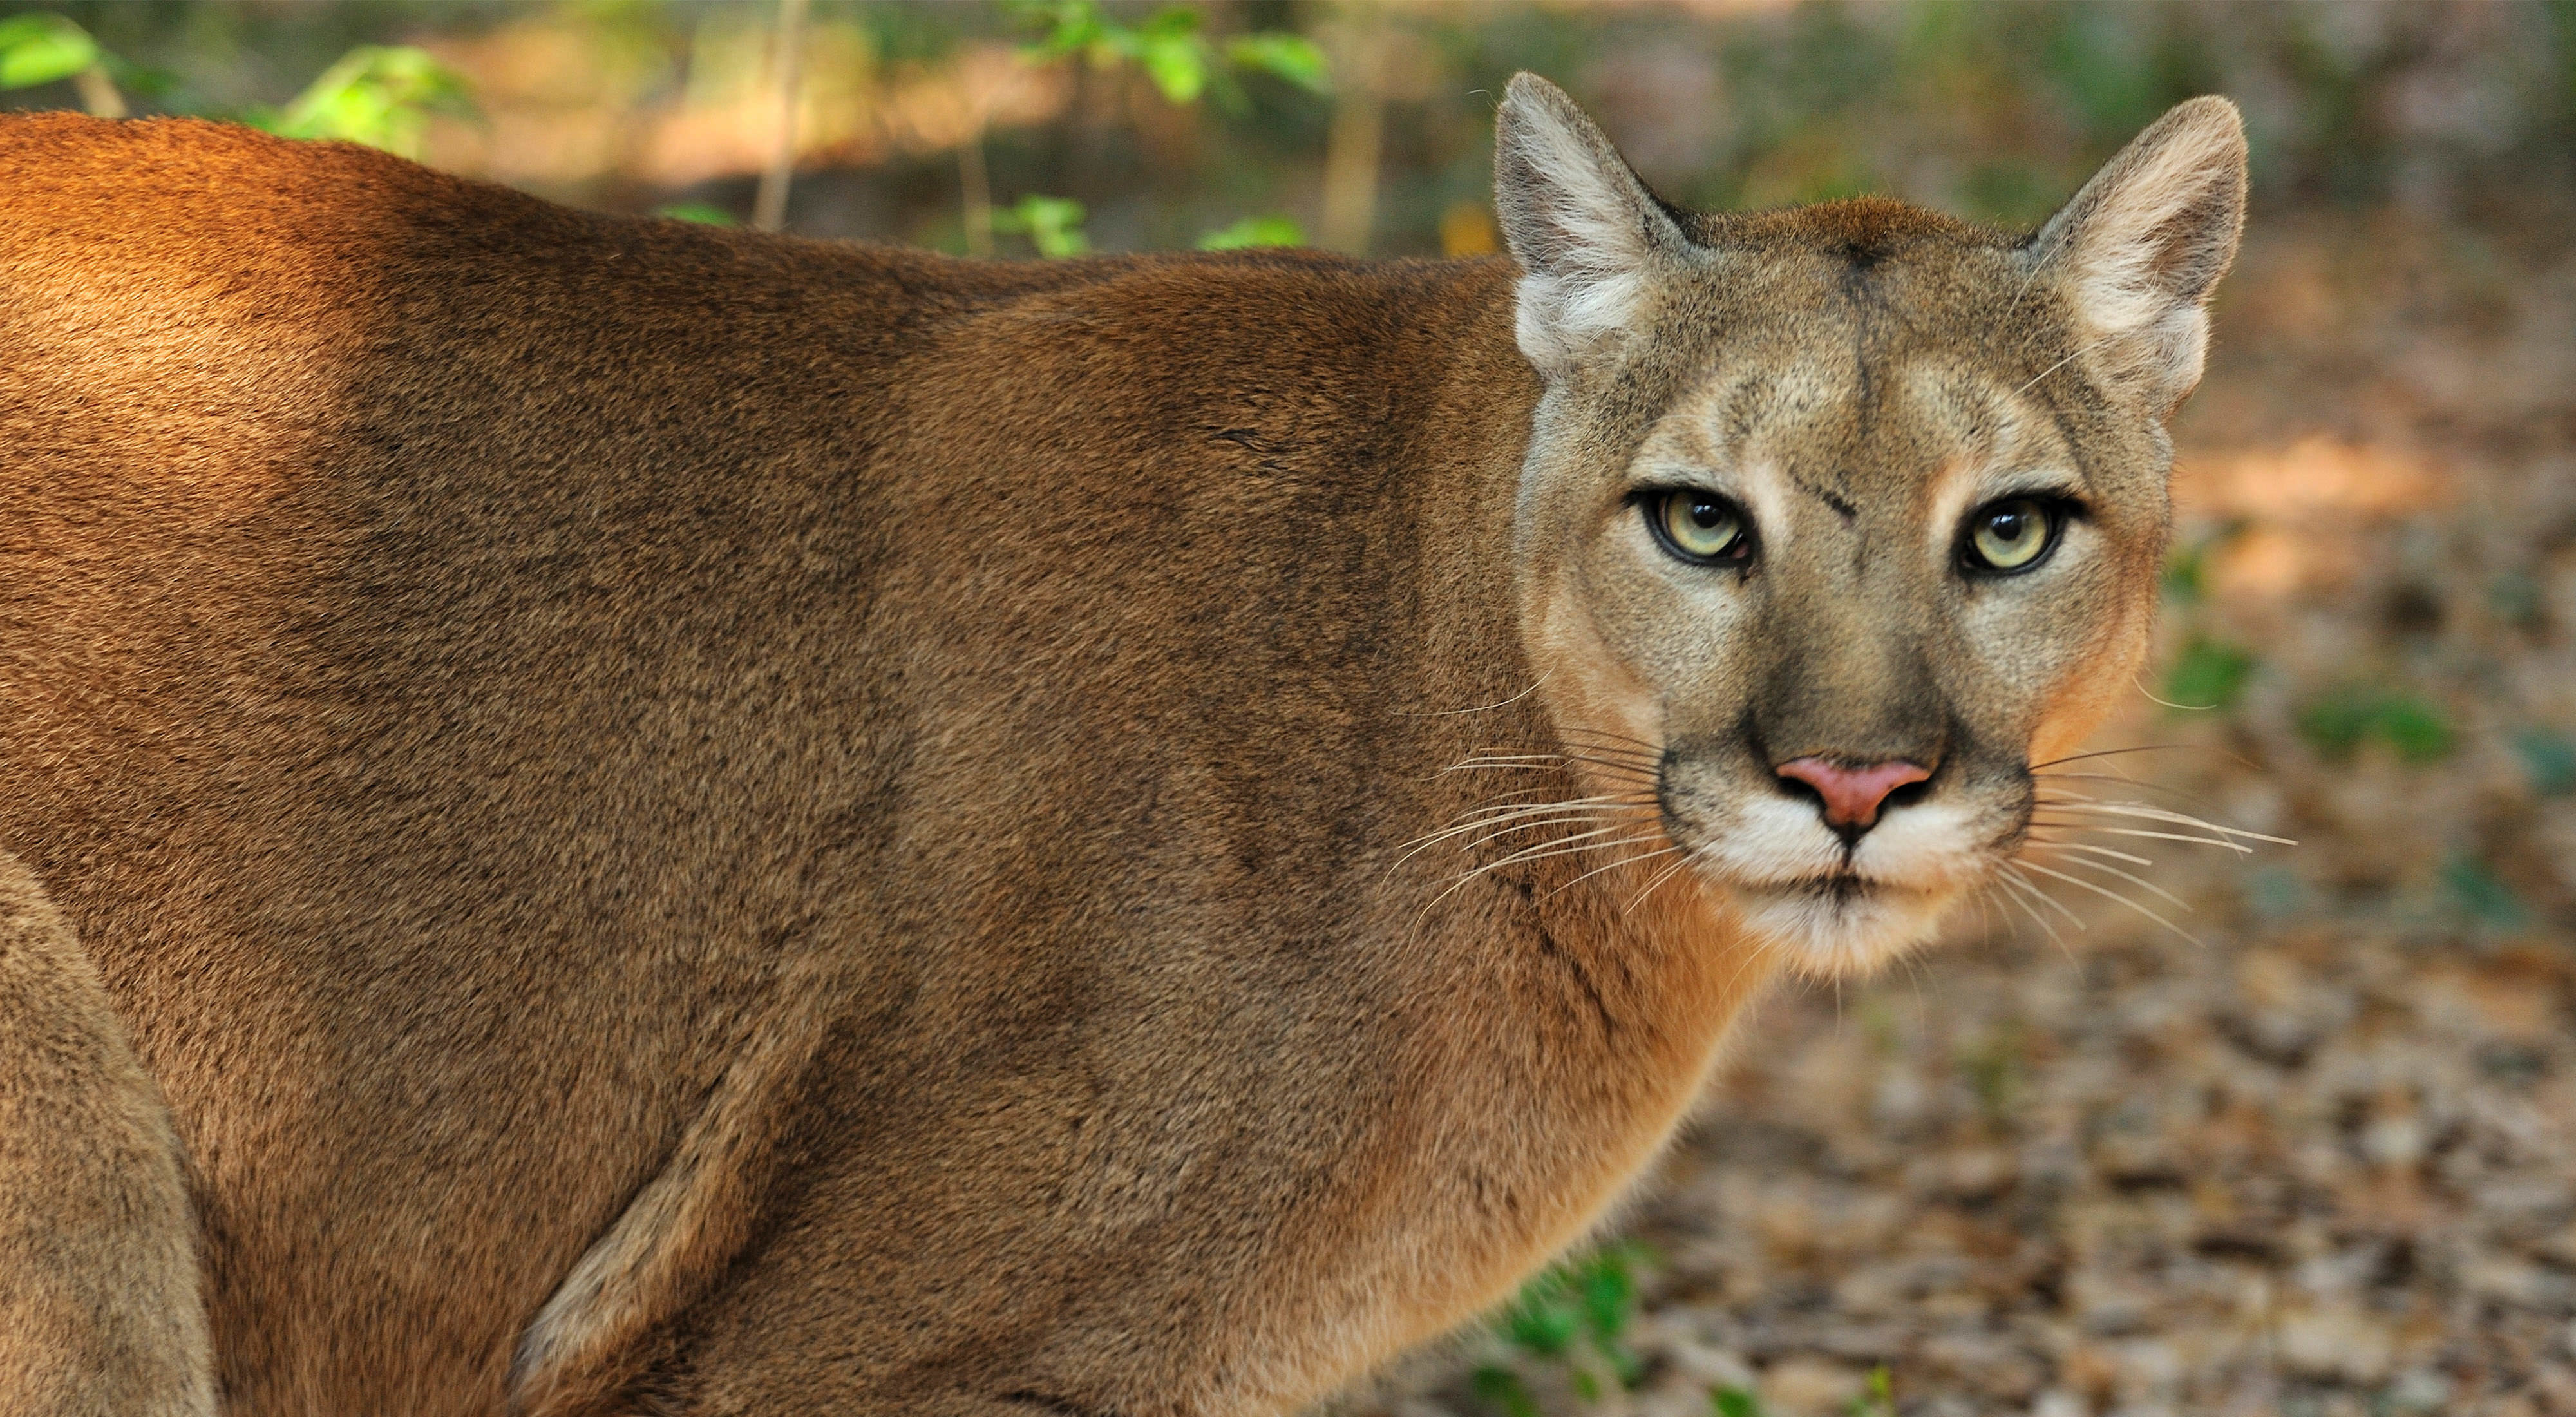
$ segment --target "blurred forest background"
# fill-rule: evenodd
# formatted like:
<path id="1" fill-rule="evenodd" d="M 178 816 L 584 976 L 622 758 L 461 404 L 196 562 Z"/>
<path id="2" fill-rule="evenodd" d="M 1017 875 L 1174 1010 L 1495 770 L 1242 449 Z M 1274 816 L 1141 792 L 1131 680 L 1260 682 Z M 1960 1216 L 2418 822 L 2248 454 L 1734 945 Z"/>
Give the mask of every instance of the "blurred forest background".
<path id="1" fill-rule="evenodd" d="M 1490 119 L 1503 80 L 1526 67 L 1565 83 L 1667 197 L 1696 206 L 1764 205 L 1883 191 L 2001 224 L 2031 224 L 2169 102 L 2220 91 L 2246 110 L 2257 179 L 2246 252 L 2221 294 L 2210 377 L 2178 422 L 2177 537 L 2157 668 L 2103 745 L 2101 797 L 2161 804 L 2301 843 L 2242 854 L 2187 840 L 2123 839 L 2139 861 L 2034 878 L 2041 891 L 2000 895 L 1919 966 L 1868 986 L 1787 992 L 1750 1022 L 1707 1107 L 1605 1245 L 1536 1282 L 1508 1312 L 1340 1400 L 1345 1413 L 1702 1415 L 2576 1414 L 2576 2 L 2108 3 L 1444 3 L 960 4 L 122 0 L 7 12 L 0 28 L 0 104 L 226 116 L 302 137 L 351 137 L 584 206 L 1036 258 L 1109 250 L 1308 242 L 1366 255 L 1488 253 Z"/>

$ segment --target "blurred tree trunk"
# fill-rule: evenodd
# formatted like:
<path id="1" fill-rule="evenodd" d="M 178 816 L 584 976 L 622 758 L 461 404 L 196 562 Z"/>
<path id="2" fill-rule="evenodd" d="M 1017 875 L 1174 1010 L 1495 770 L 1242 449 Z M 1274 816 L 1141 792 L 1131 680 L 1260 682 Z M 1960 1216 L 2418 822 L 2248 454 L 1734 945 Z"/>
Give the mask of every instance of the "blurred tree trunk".
<path id="1" fill-rule="evenodd" d="M 1335 105 L 1328 134 L 1318 245 L 1354 255 L 1367 255 L 1375 222 L 1383 130 L 1383 15 L 1374 0 L 1348 0 L 1338 21 L 1329 28 L 1326 43 L 1332 58 Z"/>
<path id="2" fill-rule="evenodd" d="M 973 256 L 984 257 L 993 255 L 993 214 L 990 183 L 984 148 L 986 127 L 979 121 L 973 133 L 959 149 L 964 235 L 967 252 Z"/>
<path id="3" fill-rule="evenodd" d="M 759 231 L 776 232 L 783 228 L 787 199 L 795 161 L 801 74 L 802 33 L 808 0 L 779 0 L 772 68 L 777 84 L 779 103 L 778 129 L 770 160 L 757 189 L 753 224 Z"/>
<path id="4" fill-rule="evenodd" d="M 74 75 L 73 81 L 85 109 L 91 116 L 114 119 L 127 118 L 129 111 L 120 94 L 104 68 L 96 63 Z"/>

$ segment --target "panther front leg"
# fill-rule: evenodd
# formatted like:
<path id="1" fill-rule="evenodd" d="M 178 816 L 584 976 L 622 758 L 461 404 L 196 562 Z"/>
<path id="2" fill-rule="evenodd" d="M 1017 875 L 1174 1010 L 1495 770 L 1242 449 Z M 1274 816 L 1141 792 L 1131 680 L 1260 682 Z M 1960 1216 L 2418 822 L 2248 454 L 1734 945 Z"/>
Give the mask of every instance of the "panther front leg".
<path id="1" fill-rule="evenodd" d="M 0 851 L 0 1417 L 211 1417 L 215 1404 L 194 1217 L 185 1188 L 179 1145 L 161 1093 L 138 1059 L 71 927 L 17 858 Z"/>

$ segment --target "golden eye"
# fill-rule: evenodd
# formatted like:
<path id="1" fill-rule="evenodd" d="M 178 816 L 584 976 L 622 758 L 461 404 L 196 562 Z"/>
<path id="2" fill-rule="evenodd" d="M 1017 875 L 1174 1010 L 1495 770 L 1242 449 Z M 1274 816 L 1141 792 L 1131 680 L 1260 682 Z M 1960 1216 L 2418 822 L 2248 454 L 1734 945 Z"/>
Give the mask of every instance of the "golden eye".
<path id="1" fill-rule="evenodd" d="M 1687 559 L 1699 561 L 1730 561 L 1743 559 L 1749 548 L 1742 516 L 1733 503 L 1714 494 L 1690 490 L 1664 492 L 1656 509 L 1667 546 Z"/>
<path id="2" fill-rule="evenodd" d="M 2043 503 L 2033 498 L 2013 498 L 1982 507 L 1971 517 L 1968 558 L 1974 568 L 1997 571 L 2016 571 L 2034 566 L 2051 546 L 2057 529 L 2057 519 Z"/>

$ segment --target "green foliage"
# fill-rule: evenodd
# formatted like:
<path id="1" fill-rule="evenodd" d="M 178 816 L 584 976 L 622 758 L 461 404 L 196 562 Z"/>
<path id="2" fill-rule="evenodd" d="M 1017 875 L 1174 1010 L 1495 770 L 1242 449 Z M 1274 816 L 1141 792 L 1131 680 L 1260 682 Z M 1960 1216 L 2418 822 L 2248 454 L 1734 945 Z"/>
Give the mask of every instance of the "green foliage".
<path id="1" fill-rule="evenodd" d="M 1158 12 L 1131 32 L 1133 49 L 1127 56 L 1141 66 L 1168 100 L 1178 105 L 1194 102 L 1205 87 L 1212 66 L 1207 45 L 1200 33 L 1202 18 L 1193 10 L 1170 8 Z"/>
<path id="2" fill-rule="evenodd" d="M 2543 796 L 2562 796 L 2576 791 L 2576 744 L 2560 733 L 2546 728 L 2528 728 L 2515 735 L 2515 747 L 2524 764 L 2534 791 Z"/>
<path id="3" fill-rule="evenodd" d="M 2511 888 L 2498 878 L 2486 863 L 2470 853 L 2458 853 L 2445 861 L 2439 877 L 2452 904 L 2478 923 L 2502 929 L 2520 928 L 2530 922 L 2529 912 Z"/>
<path id="4" fill-rule="evenodd" d="M 1970 167 L 1962 183 L 1961 196 L 1973 214 L 1984 219 L 2010 225 L 2033 224 L 2048 215 L 2063 194 L 2057 190 L 2055 175 L 2029 160 L 1989 159 Z"/>
<path id="5" fill-rule="evenodd" d="M 1310 39 L 1288 31 L 1265 31 L 1230 39 L 1225 46 L 1225 55 L 1234 66 L 1247 71 L 1267 73 L 1311 93 L 1322 94 L 1330 92 L 1329 70 L 1323 50 Z"/>
<path id="6" fill-rule="evenodd" d="M 2235 705 L 2258 663 L 2256 656 L 2244 648 L 2200 634 L 2194 634 L 2168 672 L 2161 696 L 2171 708 L 2224 710 Z"/>
<path id="7" fill-rule="evenodd" d="M 1592 1402 L 1604 1396 L 1599 1375 L 1604 1373 L 1622 1387 L 1632 1386 L 1642 1377 L 1643 1363 L 1627 1345 L 1626 1336 L 1636 1317 L 1639 1297 L 1638 1275 L 1648 1259 L 1643 1248 L 1632 1243 L 1608 1246 L 1583 1258 L 1554 1265 L 1526 1283 L 1516 1298 L 1494 1320 L 1496 1332 L 1526 1360 L 1562 1365 L 1576 1394 Z M 1518 1373 L 1500 1364 L 1478 1369 L 1472 1383 L 1479 1400 L 1503 1417 L 1539 1417 L 1539 1410 Z"/>
<path id="8" fill-rule="evenodd" d="M 2165 597 L 2177 605 L 2188 606 L 2199 604 L 2207 598 L 2209 566 L 2215 555 L 2247 531 L 2250 524 L 2245 518 L 2231 520 L 2205 535 L 2172 551 L 2161 573 L 2160 584 Z"/>
<path id="9" fill-rule="evenodd" d="M 102 64 L 105 57 L 94 39 L 76 23 L 58 14 L 35 12 L 0 20 L 0 90 L 24 88 L 60 81 Z"/>
<path id="10" fill-rule="evenodd" d="M 1846 1409 L 1848 1417 L 1899 1417 L 1892 1390 L 1892 1379 L 1888 1369 L 1882 1365 L 1872 1369 L 1864 1395 L 1851 1400 Z"/>
<path id="11" fill-rule="evenodd" d="M 2348 686 L 2311 703 L 2297 717 L 2297 731 L 2320 754 L 2329 758 L 2348 757 L 2367 741 L 2382 741 L 2407 763 L 2424 764 L 2446 757 L 2455 746 L 2455 733 L 2438 707 L 2410 694 Z"/>
<path id="12" fill-rule="evenodd" d="M 2010 1120 L 2021 1093 L 2026 1043 L 2019 1023 L 2007 1020 L 1980 1036 L 1973 1044 L 1961 1050 L 1956 1060 L 1989 1125 L 2000 1129 Z"/>
<path id="13" fill-rule="evenodd" d="M 2100 7 L 2063 6 L 2050 8 L 2041 18 L 2042 71 L 2098 141 L 2117 142 L 2155 118 L 2168 105 L 2189 94 L 2189 89 L 2177 92 L 2166 74 L 2159 73 L 2152 29 Z"/>
<path id="14" fill-rule="evenodd" d="M 1143 71 L 1167 100 L 1176 105 L 1194 104 L 1214 83 L 1230 106 L 1240 106 L 1241 95 L 1229 87 L 1228 68 L 1266 73 L 1312 92 L 1329 90 L 1327 63 L 1321 49 L 1306 37 L 1287 31 L 1265 31 L 1233 38 L 1220 48 L 1206 37 L 1201 13 L 1187 6 L 1169 6 L 1130 26 L 1104 15 L 1096 0 L 1043 0 L 1023 7 L 1024 16 L 1045 33 L 1023 52 L 1043 62 L 1081 55 L 1097 69 L 1132 63 Z"/>
<path id="15" fill-rule="evenodd" d="M 398 46 L 359 46 L 332 65 L 283 110 L 258 110 L 244 117 L 251 125 L 291 138 L 349 140 L 377 147 L 409 157 L 417 157 L 429 117 L 436 112 L 471 114 L 464 81 L 422 49 Z"/>
<path id="16" fill-rule="evenodd" d="M 1864 1394 L 1853 1399 L 1845 1408 L 1846 1417 L 1898 1417 L 1889 1370 L 1882 1365 L 1871 1371 Z M 1711 1390 L 1710 1405 L 1713 1417 L 1765 1417 L 1765 1410 L 1756 1395 L 1741 1388 L 1724 1387 Z"/>
<path id="17" fill-rule="evenodd" d="M 695 224 L 726 227 L 738 225 L 737 218 L 722 208 L 704 202 L 682 202 L 667 205 L 656 209 L 655 215 L 665 218 Z"/>
<path id="18" fill-rule="evenodd" d="M 1289 217 L 1270 215 L 1243 218 L 1226 227 L 1204 234 L 1197 243 L 1198 250 L 1219 251 L 1271 247 L 1291 247 L 1306 244 L 1307 236 L 1301 225 Z"/>
<path id="19" fill-rule="evenodd" d="M 1471 1377 L 1471 1389 L 1478 1400 L 1502 1417 L 1543 1417 L 1541 1410 L 1518 1375 L 1507 1368 L 1496 1365 L 1485 1365 L 1476 1369 Z"/>
<path id="20" fill-rule="evenodd" d="M 1026 234 L 1041 255 L 1051 259 L 1078 256 L 1090 252 L 1091 244 L 1082 226 L 1088 214 L 1084 205 L 1077 200 L 1032 194 L 1024 197 L 1010 208 L 993 212 L 993 227 L 996 232 Z"/>
<path id="21" fill-rule="evenodd" d="M 2528 572 L 2516 569 L 2500 573 L 2491 580 L 2487 589 L 2488 606 L 2497 618 L 2507 624 L 2526 628 L 2539 625 L 2542 618 L 2541 586 Z"/>

